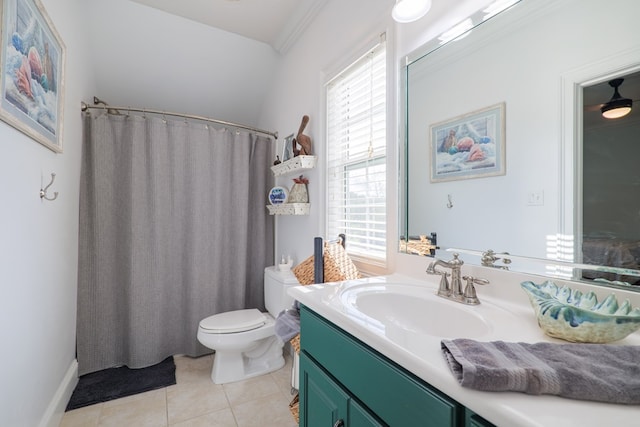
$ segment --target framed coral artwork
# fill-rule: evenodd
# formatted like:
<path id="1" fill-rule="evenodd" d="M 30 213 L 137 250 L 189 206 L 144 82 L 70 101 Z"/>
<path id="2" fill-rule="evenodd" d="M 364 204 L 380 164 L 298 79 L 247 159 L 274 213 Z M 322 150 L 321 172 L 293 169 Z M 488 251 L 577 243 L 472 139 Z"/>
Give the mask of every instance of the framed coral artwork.
<path id="1" fill-rule="evenodd" d="M 438 182 L 485 177 L 505 174 L 505 103 L 500 103 L 435 124 L 430 127 L 430 150 L 431 182 Z"/>
<path id="2" fill-rule="evenodd" d="M 0 81 L 0 118 L 7 123 L 53 151 L 62 153 L 62 135 L 63 113 L 65 48 L 63 43 L 39 0 L 0 0 L 0 20 L 1 24 L 0 41 L 1 45 L 0 68 L 1 72 Z"/>

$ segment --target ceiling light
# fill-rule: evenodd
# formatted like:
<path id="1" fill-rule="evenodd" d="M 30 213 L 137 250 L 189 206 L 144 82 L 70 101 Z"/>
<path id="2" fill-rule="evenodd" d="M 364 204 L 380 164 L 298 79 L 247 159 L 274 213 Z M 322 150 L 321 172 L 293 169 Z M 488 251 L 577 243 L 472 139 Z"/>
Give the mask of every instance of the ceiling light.
<path id="1" fill-rule="evenodd" d="M 400 23 L 406 23 L 415 21 L 425 16 L 431 7 L 431 0 L 397 0 L 392 10 L 392 16 L 394 20 Z"/>
<path id="2" fill-rule="evenodd" d="M 627 98 L 622 98 L 618 91 L 618 88 L 625 79 L 619 78 L 610 81 L 609 85 L 614 88 L 614 93 L 610 101 L 602 106 L 601 111 L 604 118 L 611 119 L 619 118 L 628 114 L 632 108 L 632 100 Z"/>

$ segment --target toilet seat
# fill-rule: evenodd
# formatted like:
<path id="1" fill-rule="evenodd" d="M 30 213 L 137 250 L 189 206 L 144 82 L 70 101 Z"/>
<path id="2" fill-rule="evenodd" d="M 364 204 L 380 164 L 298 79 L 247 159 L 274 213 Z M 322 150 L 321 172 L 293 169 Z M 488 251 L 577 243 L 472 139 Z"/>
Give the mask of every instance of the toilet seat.
<path id="1" fill-rule="evenodd" d="M 203 319 L 200 323 L 200 328 L 211 334 L 220 333 L 234 333 L 247 331 L 258 328 L 264 325 L 267 319 L 263 313 L 256 309 L 244 309 L 217 314 Z"/>

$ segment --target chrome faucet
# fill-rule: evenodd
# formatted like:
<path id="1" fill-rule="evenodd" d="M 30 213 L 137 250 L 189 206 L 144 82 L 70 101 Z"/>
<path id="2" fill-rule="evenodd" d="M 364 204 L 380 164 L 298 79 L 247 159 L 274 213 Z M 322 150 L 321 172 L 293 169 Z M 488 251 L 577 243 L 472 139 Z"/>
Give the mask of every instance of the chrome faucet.
<path id="1" fill-rule="evenodd" d="M 459 257 L 458 253 L 453 253 L 453 259 L 449 261 L 445 261 L 438 259 L 430 263 L 426 271 L 429 274 L 441 274 L 442 276 L 438 293 L 439 296 L 456 298 L 462 294 L 461 271 L 461 267 L 464 263 Z M 447 280 L 447 276 L 448 274 L 441 271 L 435 270 L 435 266 L 439 266 L 451 269 L 451 284 L 450 286 Z"/>
<path id="2" fill-rule="evenodd" d="M 426 271 L 429 274 L 438 274 L 442 276 L 437 294 L 439 296 L 465 304 L 472 305 L 476 305 L 480 303 L 475 290 L 474 284 L 479 284 L 484 285 L 489 284 L 489 280 L 467 276 L 461 277 L 461 266 L 465 263 L 459 258 L 459 254 L 453 253 L 453 259 L 449 261 L 445 261 L 438 259 L 430 263 Z M 434 269 L 439 266 L 452 269 L 450 273 Z M 463 278 L 467 283 L 463 292 L 462 285 Z M 451 275 L 451 284 L 448 283 L 447 276 Z"/>

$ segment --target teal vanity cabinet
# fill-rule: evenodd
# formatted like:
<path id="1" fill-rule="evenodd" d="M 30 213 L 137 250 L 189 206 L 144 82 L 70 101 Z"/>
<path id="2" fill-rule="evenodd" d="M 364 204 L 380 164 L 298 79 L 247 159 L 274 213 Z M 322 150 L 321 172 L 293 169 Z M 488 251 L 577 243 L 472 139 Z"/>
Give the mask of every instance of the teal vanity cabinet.
<path id="1" fill-rule="evenodd" d="M 487 427 L 492 425 L 439 391 L 304 306 L 301 307 L 300 398 L 300 427 L 316 427 L 407 426 L 460 427 L 464 426 Z"/>

